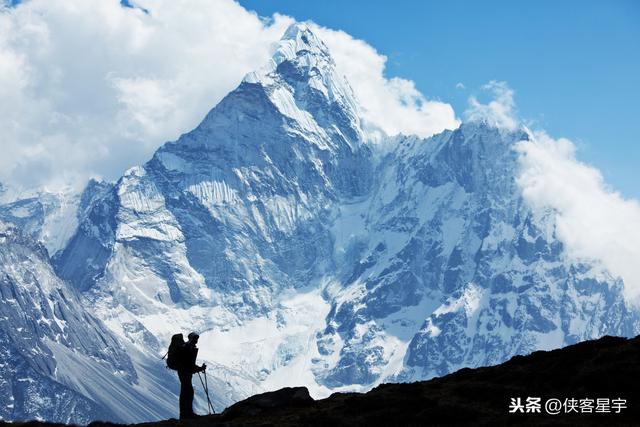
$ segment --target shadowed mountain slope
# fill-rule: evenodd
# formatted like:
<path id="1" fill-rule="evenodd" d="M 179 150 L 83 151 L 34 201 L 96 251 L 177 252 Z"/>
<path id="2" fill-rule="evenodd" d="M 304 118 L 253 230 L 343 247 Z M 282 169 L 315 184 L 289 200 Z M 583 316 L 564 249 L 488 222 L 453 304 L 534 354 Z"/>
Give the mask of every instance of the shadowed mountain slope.
<path id="1" fill-rule="evenodd" d="M 137 424 L 141 426 L 269 426 L 289 426 L 308 425 L 312 426 L 397 425 L 637 425 L 640 413 L 640 391 L 637 382 L 640 366 L 637 362 L 640 351 L 640 337 L 629 339 L 607 336 L 597 340 L 584 342 L 554 351 L 538 351 L 526 356 L 517 356 L 500 365 L 474 369 L 463 369 L 441 378 L 407 384 L 384 384 L 364 394 L 350 393 L 335 393 L 328 398 L 316 401 L 310 398 L 305 387 L 289 388 L 254 396 L 227 408 L 222 414 L 203 417 L 188 422 L 172 420 L 155 423 Z M 560 399 L 609 399 L 610 413 L 596 413 L 597 401 L 593 406 L 592 414 L 582 413 L 582 405 L 578 404 L 577 412 L 566 414 L 564 407 L 558 415 L 546 414 L 544 402 L 552 398 Z M 542 404 L 541 413 L 509 413 L 511 399 L 520 397 L 524 403 L 527 397 L 540 397 Z M 624 399 L 625 403 L 617 414 L 612 399 Z M 92 423 L 93 427 L 105 427 L 113 424 Z"/>

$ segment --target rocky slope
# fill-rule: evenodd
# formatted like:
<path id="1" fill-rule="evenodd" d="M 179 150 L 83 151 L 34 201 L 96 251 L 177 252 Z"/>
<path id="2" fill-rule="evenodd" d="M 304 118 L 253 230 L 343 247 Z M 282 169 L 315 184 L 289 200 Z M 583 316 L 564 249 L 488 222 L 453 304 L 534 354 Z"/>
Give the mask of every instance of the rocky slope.
<path id="1" fill-rule="evenodd" d="M 255 396 L 234 405 L 219 415 L 206 416 L 192 421 L 169 421 L 140 424 L 138 426 L 223 426 L 289 426 L 454 425 L 636 425 L 640 410 L 637 404 L 640 394 L 636 382 L 640 369 L 637 359 L 640 352 L 640 338 L 628 339 L 607 336 L 598 340 L 585 342 L 549 352 L 539 351 L 527 356 L 517 356 L 505 363 L 496 366 L 473 369 L 466 368 L 441 378 L 408 384 L 383 384 L 364 394 L 350 393 L 337 393 L 323 400 L 312 400 L 305 388 L 291 388 Z M 540 412 L 526 412 L 528 407 L 533 411 L 537 405 L 526 403 L 528 398 L 540 398 Z M 558 410 L 546 403 L 551 399 L 557 399 L 562 403 Z M 521 399 L 523 411 L 517 410 L 511 399 Z M 93 423 L 92 427 L 107 427 L 113 424 Z M 42 426 L 42 422 L 27 425 Z"/>
<path id="2" fill-rule="evenodd" d="M 19 197 L 11 202 L 0 204 L 0 219 L 19 228 L 22 233 L 43 244 L 52 257 L 67 245 L 68 241 L 75 232 L 77 225 L 77 212 L 79 201 L 79 196 L 69 189 L 56 194 L 44 192 L 36 193 L 28 197 Z"/>

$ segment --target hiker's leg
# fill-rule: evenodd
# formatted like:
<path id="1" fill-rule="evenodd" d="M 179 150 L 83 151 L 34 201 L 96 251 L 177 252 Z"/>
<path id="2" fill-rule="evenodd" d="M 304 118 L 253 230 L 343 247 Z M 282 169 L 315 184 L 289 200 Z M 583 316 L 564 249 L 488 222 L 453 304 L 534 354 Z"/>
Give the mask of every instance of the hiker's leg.
<path id="1" fill-rule="evenodd" d="M 187 394 L 186 398 L 187 400 L 186 404 L 188 407 L 189 415 L 193 415 L 194 414 L 193 409 L 194 389 L 192 383 L 192 374 L 189 374 L 188 384 L 187 391 L 186 389 Z"/>
<path id="2" fill-rule="evenodd" d="M 193 397 L 193 390 L 191 378 L 193 376 L 189 373 L 184 373 L 180 372 L 178 373 L 181 385 L 180 390 L 179 406 L 180 410 L 180 418 L 190 417 L 193 413 L 192 407 Z"/>

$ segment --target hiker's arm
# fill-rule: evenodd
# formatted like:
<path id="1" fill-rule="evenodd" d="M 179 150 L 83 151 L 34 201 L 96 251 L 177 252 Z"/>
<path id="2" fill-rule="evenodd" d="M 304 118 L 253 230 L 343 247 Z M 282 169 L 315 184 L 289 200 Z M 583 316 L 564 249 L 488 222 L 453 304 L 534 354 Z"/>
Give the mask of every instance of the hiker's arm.
<path id="1" fill-rule="evenodd" d="M 202 366 L 197 365 L 194 359 L 193 365 L 191 368 L 192 372 L 195 373 L 204 371 L 206 368 L 206 364 L 203 363 Z"/>

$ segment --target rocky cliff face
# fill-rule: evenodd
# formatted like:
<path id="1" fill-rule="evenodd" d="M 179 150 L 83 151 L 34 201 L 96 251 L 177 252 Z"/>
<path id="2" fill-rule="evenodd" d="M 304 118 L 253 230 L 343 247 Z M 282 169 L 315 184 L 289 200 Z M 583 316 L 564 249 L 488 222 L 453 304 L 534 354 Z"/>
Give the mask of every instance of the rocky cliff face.
<path id="1" fill-rule="evenodd" d="M 529 140 L 527 131 L 496 129 L 484 123 L 470 123 L 427 139 L 402 136 L 388 139 L 383 150 L 369 138 L 360 121 L 361 108 L 344 78 L 337 73 L 328 48 L 303 24 L 289 28 L 268 65 L 250 75 L 209 113 L 197 128 L 160 148 L 147 164 L 130 169 L 116 184 L 90 182 L 79 202 L 77 230 L 55 257 L 56 273 L 71 284 L 115 336 L 147 355 L 160 355 L 173 332 L 200 331 L 201 355 L 215 371 L 214 397 L 219 408 L 254 393 L 287 385 L 306 385 L 316 397 L 338 390 L 366 390 L 382 382 L 426 379 L 464 367 L 499 363 L 516 354 L 559 347 L 606 334 L 631 336 L 639 331 L 638 315 L 622 299 L 622 282 L 596 266 L 570 261 L 555 234 L 553 212 L 535 212 L 525 203 L 516 181 L 520 170 L 517 146 Z"/>
<path id="2" fill-rule="evenodd" d="M 638 314 L 626 305 L 622 295 L 622 283 L 596 267 L 569 261 L 555 234 L 552 212 L 534 212 L 524 202 L 516 181 L 519 171 L 517 144 L 527 144 L 527 132 L 498 130 L 483 123 L 469 123 L 452 132 L 446 132 L 426 140 L 410 137 L 398 139 L 396 150 L 383 159 L 376 172 L 380 180 L 367 200 L 355 208 L 363 224 L 352 240 L 358 242 L 359 255 L 349 265 L 331 297 L 332 305 L 325 330 L 317 336 L 328 360 L 339 354 L 337 363 L 318 370 L 319 376 L 331 385 L 370 384 L 382 379 L 407 381 L 440 376 L 466 366 L 483 366 L 499 363 L 516 354 L 526 354 L 534 350 L 555 348 L 608 334 L 632 336 L 638 328 Z"/>

